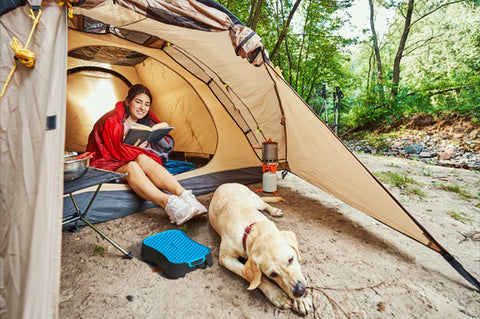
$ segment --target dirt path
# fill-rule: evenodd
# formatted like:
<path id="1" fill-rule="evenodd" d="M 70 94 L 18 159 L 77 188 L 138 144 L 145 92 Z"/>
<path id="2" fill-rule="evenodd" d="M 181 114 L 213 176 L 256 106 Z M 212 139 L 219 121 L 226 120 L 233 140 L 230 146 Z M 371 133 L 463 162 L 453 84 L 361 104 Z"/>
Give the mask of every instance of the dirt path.
<path id="1" fill-rule="evenodd" d="M 284 210 L 285 216 L 276 220 L 279 229 L 293 231 L 297 234 L 303 259 L 302 268 L 310 281 L 316 311 L 307 318 L 478 318 L 480 311 L 480 295 L 437 253 L 385 226 L 289 173 L 285 180 L 279 182 L 279 193 L 287 201 L 274 205 Z M 140 260 L 140 248 L 143 238 L 168 229 L 178 228 L 170 224 L 162 209 L 157 208 L 98 225 L 121 245 L 133 252 L 134 260 L 124 260 L 117 251 L 87 227 L 78 233 L 63 232 L 60 318 L 298 318 L 292 311 L 275 309 L 259 291 L 247 291 L 247 282 L 218 265 L 219 238 L 209 225 L 206 216 L 190 221 L 184 231 L 193 239 L 211 248 L 214 262 L 213 267 L 194 271 L 177 280 L 167 279 Z M 386 185 L 421 224 L 476 277 L 480 279 L 480 177 L 479 172 L 433 166 L 403 159 L 379 157 L 359 154 L 359 158 L 375 173 L 385 172 L 382 178 L 395 174 L 409 177 L 419 183 L 407 183 L 401 187 Z M 209 204 L 212 194 L 198 197 L 205 204 Z M 251 185 L 251 189 L 257 189 L 261 185 Z"/>

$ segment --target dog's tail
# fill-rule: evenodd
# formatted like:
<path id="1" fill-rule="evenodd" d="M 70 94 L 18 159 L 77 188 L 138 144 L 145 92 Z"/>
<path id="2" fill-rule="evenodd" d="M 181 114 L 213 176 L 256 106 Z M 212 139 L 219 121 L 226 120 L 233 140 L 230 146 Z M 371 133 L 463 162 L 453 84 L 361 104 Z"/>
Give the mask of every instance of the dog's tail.
<path id="1" fill-rule="evenodd" d="M 267 197 L 261 197 L 262 200 L 267 203 L 274 203 L 283 202 L 285 201 L 282 197 L 278 196 L 269 196 Z"/>

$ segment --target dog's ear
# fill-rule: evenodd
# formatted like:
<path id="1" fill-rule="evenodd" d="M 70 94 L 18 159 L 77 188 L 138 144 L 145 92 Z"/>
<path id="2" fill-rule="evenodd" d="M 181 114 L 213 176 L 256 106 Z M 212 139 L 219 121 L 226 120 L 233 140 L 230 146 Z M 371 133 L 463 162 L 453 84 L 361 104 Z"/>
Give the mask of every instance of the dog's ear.
<path id="1" fill-rule="evenodd" d="M 248 259 L 245 264 L 243 269 L 243 273 L 244 277 L 248 280 L 250 284 L 248 288 L 246 289 L 251 290 L 256 289 L 260 284 L 261 283 L 261 279 L 262 273 L 259 266 L 258 262 L 256 260 L 255 256 L 252 254 Z"/>
<path id="2" fill-rule="evenodd" d="M 298 243 L 296 235 L 291 231 L 281 231 L 282 236 L 284 237 L 287 242 L 295 251 L 296 252 L 298 261 L 301 262 L 301 257 L 298 248 Z"/>

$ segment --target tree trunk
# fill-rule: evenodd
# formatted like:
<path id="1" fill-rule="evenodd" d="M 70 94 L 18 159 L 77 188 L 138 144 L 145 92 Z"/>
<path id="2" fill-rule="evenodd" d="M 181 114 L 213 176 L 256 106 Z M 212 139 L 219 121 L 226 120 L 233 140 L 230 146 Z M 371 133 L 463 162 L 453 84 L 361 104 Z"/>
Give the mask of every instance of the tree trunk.
<path id="1" fill-rule="evenodd" d="M 288 41 L 285 41 L 285 50 L 287 58 L 288 64 L 288 69 L 287 67 L 288 73 L 288 77 L 287 81 L 288 83 L 292 83 L 293 79 L 293 73 L 292 75 L 293 65 L 292 58 L 290 50 L 289 51 Z M 285 75 L 284 76 L 285 78 Z"/>
<path id="2" fill-rule="evenodd" d="M 281 44 L 285 38 L 287 34 L 288 28 L 290 24 L 294 14 L 298 7 L 301 1 L 302 0 L 296 0 L 296 1 L 290 12 L 288 17 L 283 26 L 283 28 L 274 47 L 274 48 L 270 54 L 270 59 L 273 60 Z"/>
<path id="3" fill-rule="evenodd" d="M 251 23 L 251 27 L 250 28 L 255 31 L 258 21 L 259 15 L 260 17 L 261 9 L 263 4 L 263 0 L 258 0 L 258 1 L 253 18 Z"/>
<path id="4" fill-rule="evenodd" d="M 306 32 L 308 26 L 310 15 L 311 1 L 313 0 L 310 0 L 307 5 L 306 13 L 305 15 L 305 19 L 302 32 L 301 42 L 296 65 L 296 69 L 295 90 L 299 89 L 298 88 L 298 82 L 300 75 L 300 71 L 302 63 L 303 52 L 305 48 L 305 44 Z M 307 56 L 304 60 L 306 63 L 308 56 L 308 43 L 307 45 Z M 303 82 L 302 84 L 302 89 L 303 87 Z M 303 88 L 302 90 L 302 95 L 303 93 Z"/>
<path id="5" fill-rule="evenodd" d="M 383 92 L 383 72 L 380 53 L 374 21 L 374 13 L 373 0 L 367 0 L 369 1 L 370 13 L 370 24 L 374 49 L 377 65 L 377 82 Z"/>
<path id="6" fill-rule="evenodd" d="M 372 52 L 369 57 L 368 69 L 367 78 L 367 87 L 366 85 L 367 91 L 370 89 L 370 80 L 372 79 L 373 82 L 372 67 L 372 61 L 374 54 L 373 52 Z"/>
<path id="7" fill-rule="evenodd" d="M 391 94 L 391 99 L 395 98 L 398 93 L 398 87 L 400 79 L 400 65 L 406 43 L 410 29 L 414 6 L 414 0 L 408 0 L 407 13 L 405 17 L 404 29 L 400 41 L 396 56 L 395 56 L 393 68 L 393 74 Z"/>
<path id="8" fill-rule="evenodd" d="M 251 28 L 253 18 L 255 10 L 256 0 L 251 0 L 250 7 L 249 15 L 247 23 L 247 26 Z"/>

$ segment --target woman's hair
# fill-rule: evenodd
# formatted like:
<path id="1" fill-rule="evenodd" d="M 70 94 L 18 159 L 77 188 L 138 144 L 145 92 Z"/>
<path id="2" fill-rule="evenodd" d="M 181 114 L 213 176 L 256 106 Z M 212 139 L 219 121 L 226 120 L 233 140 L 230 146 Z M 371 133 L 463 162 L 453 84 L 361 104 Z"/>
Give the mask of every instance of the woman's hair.
<path id="1" fill-rule="evenodd" d="M 125 99 L 124 104 L 126 115 L 126 117 L 130 116 L 130 112 L 129 108 L 127 104 L 133 100 L 136 96 L 143 93 L 147 95 L 150 99 L 150 103 L 152 103 L 152 95 L 149 89 L 145 86 L 141 84 L 136 84 L 132 86 L 131 86 L 129 90 Z M 137 121 L 141 124 L 151 126 L 151 122 L 149 113 L 146 114 L 148 115 Z"/>

